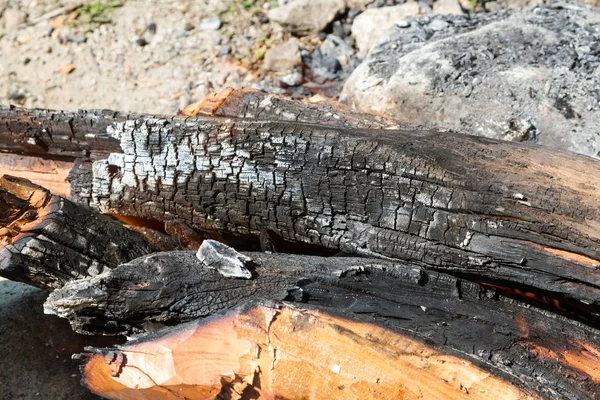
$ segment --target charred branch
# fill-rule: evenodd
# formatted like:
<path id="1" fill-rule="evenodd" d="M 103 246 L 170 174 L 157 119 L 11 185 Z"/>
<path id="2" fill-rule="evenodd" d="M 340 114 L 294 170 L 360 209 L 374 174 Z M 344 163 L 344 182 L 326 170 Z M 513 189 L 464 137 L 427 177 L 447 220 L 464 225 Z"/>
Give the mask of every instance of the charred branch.
<path id="1" fill-rule="evenodd" d="M 397 373 L 429 364 L 433 378 L 408 379 L 411 385 L 454 385 L 443 398 L 461 398 L 461 383 L 471 396 L 486 398 L 517 398 L 521 395 L 571 399 L 586 398 L 600 389 L 597 363 L 600 357 L 600 331 L 507 298 L 495 290 L 437 272 L 429 272 L 415 265 L 365 258 L 326 258 L 277 254 L 247 253 L 254 261 L 253 279 L 224 278 L 217 270 L 207 268 L 191 251 L 146 256 L 98 276 L 71 282 L 51 295 L 45 306 L 69 318 L 75 329 L 96 332 L 102 326 L 124 334 L 134 326 L 152 328 L 206 316 L 208 318 L 164 330 L 118 349 L 94 351 L 85 368 L 85 379 L 91 390 L 110 398 L 126 398 L 134 392 L 151 399 L 151 393 L 187 393 L 187 398 L 201 398 L 205 390 L 215 394 L 238 384 L 255 393 L 271 392 L 275 397 L 304 398 L 298 394 L 288 397 L 290 388 L 303 391 L 307 385 L 315 389 L 310 398 L 330 398 L 328 384 L 331 379 L 346 387 L 335 398 L 364 398 L 357 394 L 377 387 L 384 391 L 379 398 L 392 398 L 405 382 Z M 459 374 L 466 362 L 487 371 L 486 383 L 478 381 L 439 380 L 451 372 Z M 496 379 L 511 382 L 515 395 L 492 391 Z M 371 365 L 380 376 L 380 383 L 364 371 L 360 373 L 351 369 L 357 365 Z M 392 372 L 408 354 L 414 355 L 413 366 Z M 294 304 L 269 306 L 273 300 L 285 300 Z M 247 364 L 262 366 L 249 373 L 243 366 Z M 433 368 L 446 359 L 446 372 Z M 262 363 L 264 354 L 269 354 L 269 369 Z M 305 383 L 289 380 L 300 376 L 307 376 Z M 394 384 L 387 388 L 384 379 L 391 379 Z M 357 380 L 353 386 L 347 382 L 353 376 Z M 238 367 L 224 367 L 223 360 Z M 334 365 L 338 365 L 341 371 L 331 373 Z M 454 356 L 467 361 L 451 361 Z M 470 377 L 483 376 L 481 370 Z M 147 377 L 142 385 L 137 378 Z M 113 393 L 110 386 L 121 388 Z"/>
<path id="2" fill-rule="evenodd" d="M 127 228 L 117 220 L 76 204 L 59 196 L 53 195 L 45 189 L 22 178 L 6 176 L 0 178 L 0 276 L 50 290 L 61 287 L 71 279 L 93 276 L 140 256 L 156 251 L 156 247 L 152 246 L 142 235 Z"/>

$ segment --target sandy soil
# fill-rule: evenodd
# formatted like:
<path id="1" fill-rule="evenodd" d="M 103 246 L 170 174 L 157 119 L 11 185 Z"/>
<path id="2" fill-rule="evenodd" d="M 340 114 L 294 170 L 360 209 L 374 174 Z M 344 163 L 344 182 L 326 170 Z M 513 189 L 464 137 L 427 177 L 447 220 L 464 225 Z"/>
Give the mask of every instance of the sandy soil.
<path id="1" fill-rule="evenodd" d="M 90 25 L 78 21 L 83 18 L 67 12 L 53 18 L 43 17 L 65 5 L 55 0 L 0 0 L 0 12 L 4 14 L 0 21 L 0 103 L 8 102 L 29 107 L 42 107 L 58 109 L 103 108 L 152 113 L 173 113 L 188 104 L 200 100 L 211 90 L 219 90 L 228 86 L 264 85 L 257 73 L 251 72 L 238 62 L 241 56 L 224 54 L 228 48 L 239 53 L 244 45 L 251 48 L 253 40 L 261 33 L 251 26 L 249 18 L 223 10 L 229 1 L 203 0 L 184 2 L 165 0 L 128 0 L 108 14 L 113 22 L 94 27 L 89 33 Z M 218 15 L 225 21 L 232 21 L 219 31 L 204 31 L 199 28 L 203 18 Z"/>

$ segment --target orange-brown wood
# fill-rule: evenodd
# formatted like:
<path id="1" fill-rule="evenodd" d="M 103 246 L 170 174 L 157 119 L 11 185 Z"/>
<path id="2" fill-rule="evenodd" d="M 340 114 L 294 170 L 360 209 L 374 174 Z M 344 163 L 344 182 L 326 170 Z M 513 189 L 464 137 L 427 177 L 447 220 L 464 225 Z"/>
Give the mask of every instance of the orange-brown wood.
<path id="1" fill-rule="evenodd" d="M 234 88 L 227 88 L 219 92 L 212 93 L 206 96 L 202 101 L 188 105 L 184 109 L 180 110 L 179 115 L 194 116 L 198 114 L 202 114 L 206 115 L 213 116 L 215 113 L 223 104 L 234 91 Z"/>
<path id="2" fill-rule="evenodd" d="M 4 153 L 0 153 L 0 176 L 5 175 L 15 176 L 28 179 L 32 182 L 50 190 L 53 193 L 68 198 L 70 194 L 70 186 L 66 179 L 73 165 L 72 162 L 56 160 L 49 160 L 38 157 Z"/>
<path id="3" fill-rule="evenodd" d="M 541 345 L 528 340 L 524 340 L 518 343 L 528 350 L 532 357 L 540 359 L 556 359 L 566 366 L 572 368 L 581 374 L 581 380 L 590 379 L 596 383 L 600 382 L 600 349 L 591 344 L 578 341 L 573 342 L 567 339 L 562 346 L 554 344 Z"/>
<path id="4" fill-rule="evenodd" d="M 258 306 L 221 317 L 185 325 L 175 332 L 160 337 L 126 346 L 120 350 L 90 355 L 84 367 L 84 381 L 91 390 L 100 395 L 112 399 L 142 400 L 151 399 L 212 399 L 220 393 L 226 398 L 295 399 L 532 399 L 536 396 L 458 357 L 442 353 L 415 340 L 374 325 L 349 320 L 311 310 L 294 309 L 288 306 L 276 307 Z"/>

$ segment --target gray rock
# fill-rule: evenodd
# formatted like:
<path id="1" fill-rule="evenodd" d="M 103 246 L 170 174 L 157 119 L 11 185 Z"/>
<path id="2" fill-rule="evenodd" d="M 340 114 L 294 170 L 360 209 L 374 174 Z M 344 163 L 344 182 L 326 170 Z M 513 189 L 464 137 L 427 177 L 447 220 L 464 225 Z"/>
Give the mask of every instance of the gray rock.
<path id="1" fill-rule="evenodd" d="M 222 25 L 222 23 L 219 17 L 210 17 L 202 19 L 199 30 L 203 31 L 215 31 L 219 29 Z"/>
<path id="2" fill-rule="evenodd" d="M 359 57 L 364 58 L 373 45 L 381 40 L 385 35 L 387 30 L 406 18 L 419 15 L 420 11 L 420 7 L 416 2 L 412 2 L 396 6 L 368 9 L 364 12 L 355 18 L 352 27 L 352 33 L 355 39 Z"/>
<path id="3" fill-rule="evenodd" d="M 346 6 L 345 0 L 295 0 L 275 9 L 269 10 L 268 15 L 269 19 L 280 24 L 294 34 L 301 36 L 313 34 L 317 34 L 333 21 L 336 16 L 345 10 Z"/>
<path id="4" fill-rule="evenodd" d="M 323 54 L 334 58 L 338 61 L 344 69 L 350 62 L 355 53 L 354 49 L 341 38 L 338 36 L 329 34 L 326 38 L 320 47 Z"/>
<path id="5" fill-rule="evenodd" d="M 178 30 L 173 31 L 172 36 L 175 39 L 179 39 L 184 37 L 187 35 L 187 31 L 182 29 Z"/>
<path id="6" fill-rule="evenodd" d="M 408 28 L 392 27 L 347 81 L 340 100 L 362 112 L 376 112 L 405 121 L 438 128 L 450 129 L 492 138 L 535 142 L 600 158 L 600 29 L 600 12 L 596 9 L 577 6 L 570 4 L 568 8 L 554 5 L 525 9 L 506 10 L 497 13 L 466 16 L 436 16 L 448 25 L 438 30 L 431 29 L 432 19 L 428 17 L 414 18 Z"/>
<path id="7" fill-rule="evenodd" d="M 227 45 L 225 45 L 220 48 L 220 54 L 222 55 L 226 55 L 230 54 L 232 50 L 231 46 Z"/>
<path id="8" fill-rule="evenodd" d="M 238 252 L 232 248 L 215 240 L 208 239 L 203 241 L 197 253 L 197 258 L 208 268 L 215 269 L 222 275 L 226 277 L 231 277 L 249 279 L 253 276 L 246 267 L 246 263 L 252 260 L 250 258 Z"/>
<path id="9" fill-rule="evenodd" d="M 338 80 L 343 78 L 343 69 L 339 62 L 336 58 L 326 55 L 322 53 L 320 47 L 317 47 L 310 55 L 307 59 L 311 72 L 315 75 L 327 80 Z"/>
<path id="10" fill-rule="evenodd" d="M 463 13 L 460 3 L 456 0 L 438 0 L 433 3 L 433 14 L 441 14 L 446 15 L 450 14 L 457 15 L 462 15 Z"/>
<path id="11" fill-rule="evenodd" d="M 449 23 L 441 19 L 435 19 L 428 24 L 428 28 L 434 31 L 440 31 L 446 29 L 449 25 Z"/>
<path id="12" fill-rule="evenodd" d="M 350 9 L 350 7 L 354 7 L 363 8 L 370 4 L 374 2 L 376 0 L 346 0 L 347 5 Z"/>
<path id="13" fill-rule="evenodd" d="M 296 40 L 291 39 L 283 43 L 272 47 L 265 53 L 263 67 L 267 70 L 278 73 L 288 73 L 291 71 L 302 62 L 300 52 L 300 48 Z"/>
<path id="14" fill-rule="evenodd" d="M 282 77 L 280 80 L 282 83 L 289 87 L 295 87 L 301 85 L 303 81 L 303 75 L 299 72 L 295 71 Z"/>
<path id="15" fill-rule="evenodd" d="M 82 43 L 86 42 L 87 38 L 83 35 L 79 34 L 68 34 L 65 38 L 67 41 L 77 43 Z"/>
<path id="16" fill-rule="evenodd" d="M 545 0 L 496 0 L 498 4 L 502 9 L 513 8 L 517 8 L 532 7 L 543 4 Z M 485 1 L 484 4 L 485 7 Z"/>

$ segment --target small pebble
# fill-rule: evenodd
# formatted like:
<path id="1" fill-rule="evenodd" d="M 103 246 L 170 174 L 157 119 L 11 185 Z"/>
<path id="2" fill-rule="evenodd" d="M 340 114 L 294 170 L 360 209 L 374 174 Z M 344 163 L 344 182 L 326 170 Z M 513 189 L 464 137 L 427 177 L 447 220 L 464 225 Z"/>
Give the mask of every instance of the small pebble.
<path id="1" fill-rule="evenodd" d="M 22 92 L 16 91 L 12 92 L 8 95 L 8 100 L 10 100 L 18 102 L 25 100 L 26 97 Z"/>
<path id="2" fill-rule="evenodd" d="M 433 21 L 428 24 L 428 28 L 429 28 L 434 31 L 440 31 L 446 29 L 449 25 L 449 23 L 443 20 L 439 19 L 434 19 Z"/>
<path id="3" fill-rule="evenodd" d="M 148 43 L 144 38 L 139 38 L 136 40 L 136 44 L 140 46 L 141 47 L 143 47 L 149 44 Z"/>
<path id="4" fill-rule="evenodd" d="M 152 22 L 148 24 L 146 30 L 151 34 L 155 34 L 157 30 L 157 24 L 153 22 Z"/>
<path id="5" fill-rule="evenodd" d="M 221 47 L 220 52 L 221 55 L 227 55 L 231 53 L 231 46 L 227 45 L 225 45 Z"/>
<path id="6" fill-rule="evenodd" d="M 188 31 L 182 30 L 177 30 L 172 33 L 173 38 L 178 39 L 186 36 L 187 32 Z"/>
<path id="7" fill-rule="evenodd" d="M 201 31 L 213 31 L 217 30 L 221 27 L 222 23 L 219 17 L 207 17 L 209 18 L 205 18 L 201 21 L 200 28 Z"/>
<path id="8" fill-rule="evenodd" d="M 473 90 L 473 89 L 472 85 L 467 85 L 463 90 L 463 96 L 465 97 L 469 97 L 471 94 Z"/>
<path id="9" fill-rule="evenodd" d="M 24 65 L 26 65 L 30 63 L 31 62 L 31 58 L 27 57 L 24 59 Z"/>
<path id="10" fill-rule="evenodd" d="M 289 87 L 293 87 L 298 86 L 302 84 L 303 78 L 302 74 L 299 72 L 293 72 L 291 73 L 286 75 L 282 77 L 280 81 L 285 85 Z"/>
<path id="11" fill-rule="evenodd" d="M 66 36 L 66 40 L 70 42 L 78 43 L 82 43 L 86 42 L 87 38 L 83 35 L 79 34 L 70 34 Z"/>
<path id="12" fill-rule="evenodd" d="M 407 28 L 411 26 L 410 22 L 409 22 L 405 20 L 402 20 L 395 24 L 399 28 Z"/>

